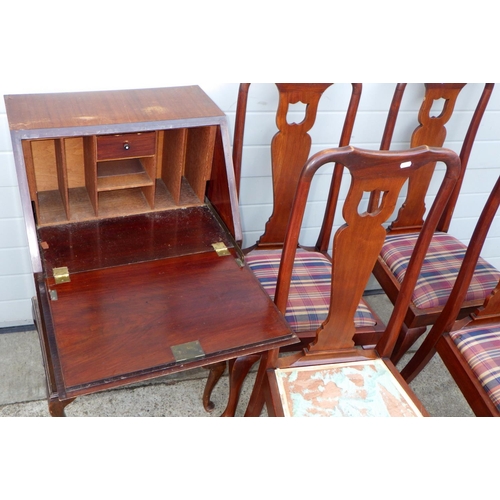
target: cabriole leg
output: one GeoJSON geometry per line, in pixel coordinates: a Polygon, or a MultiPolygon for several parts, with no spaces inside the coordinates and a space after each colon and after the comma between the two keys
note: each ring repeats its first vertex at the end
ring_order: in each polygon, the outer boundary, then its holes
{"type": "Polygon", "coordinates": [[[48,403],[50,415],[53,417],[66,417],[65,411],[65,407],[74,401],[77,398],[73,398],[66,400],[62,401],[58,399],[49,399],[48,403]]]}

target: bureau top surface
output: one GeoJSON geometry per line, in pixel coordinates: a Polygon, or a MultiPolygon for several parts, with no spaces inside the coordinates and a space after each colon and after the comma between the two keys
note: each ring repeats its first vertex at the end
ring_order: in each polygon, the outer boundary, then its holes
{"type": "Polygon", "coordinates": [[[159,122],[224,116],[224,114],[199,86],[185,86],[164,88],[66,93],[27,94],[5,95],[5,101],[10,130],[26,130],[81,127],[148,122],[159,122]]]}

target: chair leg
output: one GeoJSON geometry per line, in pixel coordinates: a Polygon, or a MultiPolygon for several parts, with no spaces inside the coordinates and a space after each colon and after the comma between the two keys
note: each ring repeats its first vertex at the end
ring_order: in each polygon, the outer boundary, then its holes
{"type": "Polygon", "coordinates": [[[260,358],[259,353],[254,355],[244,356],[229,361],[229,394],[227,407],[220,417],[234,417],[235,415],[243,383],[252,367],[260,358]]]}
{"type": "Polygon", "coordinates": [[[425,327],[420,327],[408,329],[406,327],[402,327],[404,328],[400,333],[392,354],[390,358],[394,365],[398,363],[411,346],[415,343],[422,334],[426,332],[427,328],[425,327]]]}
{"type": "Polygon", "coordinates": [[[269,384],[267,372],[268,368],[276,365],[278,350],[268,351],[262,355],[250,399],[244,417],[259,417],[261,414],[264,406],[266,402],[266,398],[269,394],[269,384]]]}
{"type": "Polygon", "coordinates": [[[215,408],[214,404],[210,399],[213,390],[222,376],[225,371],[226,367],[226,362],[224,361],[219,363],[216,363],[208,367],[209,373],[205,387],[203,395],[203,404],[205,411],[210,412],[215,408]]]}
{"type": "Polygon", "coordinates": [[[430,341],[430,337],[428,336],[407,364],[401,371],[401,374],[407,383],[411,383],[415,378],[419,374],[432,358],[436,352],[436,349],[434,343],[430,341]]]}

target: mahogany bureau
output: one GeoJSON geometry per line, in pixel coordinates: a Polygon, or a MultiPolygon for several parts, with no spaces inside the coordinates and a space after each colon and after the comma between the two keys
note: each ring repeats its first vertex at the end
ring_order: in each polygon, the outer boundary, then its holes
{"type": "Polygon", "coordinates": [[[247,266],[240,249],[241,229],[226,116],[198,86],[151,89],[5,96],[5,100],[33,268],[36,296],[33,300],[34,322],[38,328],[47,381],[50,414],[64,416],[64,408],[76,397],[297,342],[295,336],[247,266]]]}

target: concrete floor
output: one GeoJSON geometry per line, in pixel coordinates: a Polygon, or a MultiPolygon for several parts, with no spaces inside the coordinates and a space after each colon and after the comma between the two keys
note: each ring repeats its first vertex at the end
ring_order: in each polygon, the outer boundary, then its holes
{"type": "MultiPolygon", "coordinates": [[[[149,383],[111,390],[78,398],[66,408],[67,417],[177,417],[206,417],[219,416],[224,409],[227,400],[228,388],[227,377],[223,377],[214,391],[212,398],[216,409],[211,413],[205,412],[201,403],[202,394],[207,374],[205,368],[161,378],[149,383]]],[[[19,332],[0,335],[0,417],[41,417],[50,416],[45,398],[45,382],[41,355],[36,332],[19,332]]],[[[436,356],[410,386],[433,417],[465,417],[474,416],[462,395],[444,367],[438,356],[436,356]]],[[[385,321],[391,310],[389,301],[384,295],[369,296],[368,300],[385,321]]],[[[252,388],[255,373],[251,373],[244,385],[237,416],[242,416],[252,388]]],[[[405,355],[399,366],[404,366],[409,355],[405,355]]]]}

